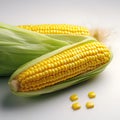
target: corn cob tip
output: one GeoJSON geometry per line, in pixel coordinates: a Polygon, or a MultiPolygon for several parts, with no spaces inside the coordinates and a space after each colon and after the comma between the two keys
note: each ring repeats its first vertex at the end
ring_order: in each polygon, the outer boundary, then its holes
{"type": "Polygon", "coordinates": [[[17,92],[19,89],[19,84],[17,80],[13,79],[12,81],[8,83],[11,87],[12,86],[13,91],[17,92]]]}

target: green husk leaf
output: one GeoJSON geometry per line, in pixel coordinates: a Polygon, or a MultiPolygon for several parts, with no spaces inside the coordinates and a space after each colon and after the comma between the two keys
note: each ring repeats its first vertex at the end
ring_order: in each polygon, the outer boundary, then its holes
{"type": "Polygon", "coordinates": [[[63,34],[65,35],[61,34],[48,34],[47,36],[55,39],[64,41],[69,43],[72,44],[83,41],[85,39],[93,39],[93,37],[89,36],[83,36],[77,35],[73,35],[63,34]]]}
{"type": "Polygon", "coordinates": [[[24,96],[33,96],[40,95],[53,92],[58,90],[63,89],[67,87],[71,86],[75,84],[77,84],[83,81],[87,80],[92,77],[97,75],[98,74],[103,71],[108,64],[109,62],[92,71],[86,73],[81,75],[79,75],[73,78],[71,78],[64,82],[61,82],[53,86],[47,87],[43,89],[35,91],[27,92],[17,92],[15,87],[12,83],[12,80],[14,80],[14,77],[18,75],[20,73],[25,70],[29,67],[33,65],[39,61],[39,62],[47,58],[49,58],[49,57],[59,53],[60,52],[65,50],[69,48],[75,46],[73,45],[82,44],[86,44],[84,43],[88,42],[86,43],[96,41],[95,39],[85,39],[85,40],[74,44],[63,47],[54,51],[44,55],[33,60],[20,67],[19,69],[14,72],[9,81],[9,83],[8,83],[13,93],[17,95],[24,96]]]}
{"type": "Polygon", "coordinates": [[[56,35],[54,38],[54,35],[45,35],[27,30],[19,28],[15,26],[8,25],[3,23],[0,23],[0,61],[0,76],[7,76],[12,74],[18,67],[27,62],[40,56],[55,50],[67,45],[73,44],[73,43],[84,40],[84,39],[88,37],[81,36],[77,36],[67,35],[64,37],[64,35],[61,35],[62,37],[56,35]]]}

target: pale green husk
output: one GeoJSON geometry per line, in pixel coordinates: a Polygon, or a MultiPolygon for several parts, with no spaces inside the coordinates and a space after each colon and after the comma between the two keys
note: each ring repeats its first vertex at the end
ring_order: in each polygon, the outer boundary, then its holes
{"type": "Polygon", "coordinates": [[[68,45],[81,41],[87,38],[89,38],[84,36],[64,35],[45,35],[41,34],[31,31],[23,29],[13,26],[2,23],[0,23],[0,76],[5,76],[10,75],[20,66],[31,60],[36,58],[40,56],[62,47],[68,45]]]}
{"type": "MultiPolygon", "coordinates": [[[[81,75],[79,75],[75,77],[71,78],[64,82],[61,82],[53,86],[47,87],[43,89],[35,91],[25,92],[17,92],[16,89],[12,84],[12,80],[14,80],[14,77],[18,75],[20,73],[25,70],[29,67],[35,64],[36,63],[41,61],[47,58],[49,58],[49,57],[59,53],[59,52],[64,51],[64,50],[72,47],[78,44],[83,44],[87,42],[87,43],[90,42],[97,41],[93,39],[85,39],[85,40],[74,44],[63,47],[54,51],[44,55],[33,60],[20,67],[17,71],[14,72],[9,81],[9,83],[8,83],[12,91],[15,95],[24,96],[33,96],[40,95],[48,93],[54,92],[67,87],[71,86],[75,84],[77,84],[83,81],[87,80],[92,77],[97,75],[98,74],[103,71],[110,61],[107,63],[94,70],[81,75]]],[[[112,54],[111,57],[112,59],[112,54]]]]}

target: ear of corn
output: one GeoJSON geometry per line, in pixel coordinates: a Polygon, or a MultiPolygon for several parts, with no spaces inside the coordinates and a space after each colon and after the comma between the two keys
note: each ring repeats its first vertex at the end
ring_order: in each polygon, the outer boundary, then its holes
{"type": "Polygon", "coordinates": [[[57,37],[51,36],[51,37],[47,35],[39,34],[38,33],[23,29],[13,26],[1,23],[0,24],[0,76],[7,76],[12,74],[18,67],[27,62],[40,56],[45,54],[62,47],[68,45],[81,41],[87,38],[88,37],[83,36],[75,35],[77,36],[71,35],[66,35],[66,37],[65,38],[63,34],[62,37],[58,36],[57,37]]]}
{"type": "Polygon", "coordinates": [[[88,39],[81,42],[76,43],[72,45],[66,46],[50,53],[44,55],[25,64],[25,65],[19,68],[11,77],[9,81],[9,83],[10,87],[14,94],[24,96],[31,96],[43,94],[53,92],[70,86],[79,83],[92,77],[103,71],[110,61],[111,59],[111,54],[109,50],[102,44],[95,40],[88,39]]]}
{"type": "Polygon", "coordinates": [[[88,28],[84,26],[73,25],[69,24],[40,24],[38,25],[19,25],[18,27],[28,30],[43,34],[45,34],[49,37],[60,40],[65,41],[69,43],[72,43],[79,42],[85,38],[85,36],[89,36],[89,37],[91,36],[88,28]]]}
{"type": "Polygon", "coordinates": [[[17,26],[21,28],[22,28],[36,32],[43,34],[69,34],[72,35],[70,34],[74,35],[78,35],[89,36],[90,35],[89,31],[86,27],[82,26],[73,25],[67,24],[41,24],[39,25],[23,25],[17,26]]]}

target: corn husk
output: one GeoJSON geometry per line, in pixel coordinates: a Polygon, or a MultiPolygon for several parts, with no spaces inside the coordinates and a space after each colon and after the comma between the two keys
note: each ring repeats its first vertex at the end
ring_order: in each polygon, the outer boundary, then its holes
{"type": "Polygon", "coordinates": [[[13,26],[2,23],[0,23],[0,76],[7,76],[12,74],[18,67],[27,62],[40,56],[55,50],[67,45],[69,45],[83,40],[88,37],[83,36],[65,35],[46,35],[34,32],[16,27],[17,26],[13,26]]]}

